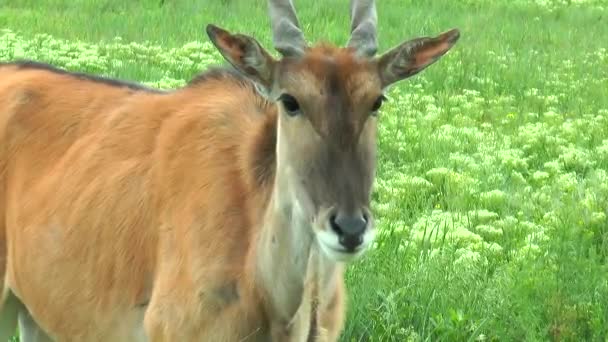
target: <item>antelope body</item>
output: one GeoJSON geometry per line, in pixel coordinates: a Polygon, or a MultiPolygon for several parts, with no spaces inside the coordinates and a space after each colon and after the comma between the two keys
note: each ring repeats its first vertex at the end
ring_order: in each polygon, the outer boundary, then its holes
{"type": "Polygon", "coordinates": [[[343,266],[363,254],[373,240],[375,230],[369,206],[376,161],[376,115],[388,86],[417,73],[446,53],[460,37],[457,30],[407,41],[376,58],[376,15],[374,1],[351,1],[352,35],[346,48],[327,45],[307,46],[290,1],[270,0],[274,44],[282,59],[272,58],[255,39],[210,25],[206,28],[210,39],[234,69],[213,69],[204,73],[179,90],[163,92],[117,81],[70,73],[35,63],[13,62],[0,65],[0,341],[6,341],[19,323],[22,341],[337,341],[344,324],[343,266]]]}

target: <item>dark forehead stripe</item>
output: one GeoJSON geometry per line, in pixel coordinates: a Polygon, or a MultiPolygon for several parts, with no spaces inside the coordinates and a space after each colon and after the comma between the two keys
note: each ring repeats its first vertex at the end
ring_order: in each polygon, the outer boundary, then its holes
{"type": "Polygon", "coordinates": [[[332,48],[322,46],[312,50],[304,57],[303,66],[309,72],[319,81],[320,92],[324,97],[324,102],[320,103],[318,110],[309,114],[313,126],[330,142],[341,148],[355,145],[360,130],[361,114],[353,108],[355,99],[353,97],[353,89],[349,89],[350,78],[357,74],[359,68],[363,67],[348,50],[332,48]]]}
{"type": "Polygon", "coordinates": [[[326,105],[329,113],[326,118],[329,135],[334,135],[334,141],[339,145],[343,145],[349,143],[353,138],[356,128],[354,125],[356,113],[351,110],[352,100],[346,85],[346,75],[341,75],[340,71],[334,65],[327,73],[326,85],[328,93],[326,105]]]}

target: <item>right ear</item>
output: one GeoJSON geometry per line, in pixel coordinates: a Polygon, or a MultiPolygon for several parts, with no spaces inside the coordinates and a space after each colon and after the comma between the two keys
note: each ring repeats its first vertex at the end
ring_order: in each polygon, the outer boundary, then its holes
{"type": "Polygon", "coordinates": [[[211,41],[227,61],[237,69],[267,89],[271,87],[273,80],[274,67],[276,62],[262,47],[254,38],[240,34],[232,34],[225,30],[209,23],[205,29],[211,41]]]}
{"type": "Polygon", "coordinates": [[[458,29],[453,29],[434,37],[423,37],[404,42],[377,58],[378,66],[383,88],[397,82],[415,75],[438,60],[453,47],[460,37],[460,33],[458,29]]]}

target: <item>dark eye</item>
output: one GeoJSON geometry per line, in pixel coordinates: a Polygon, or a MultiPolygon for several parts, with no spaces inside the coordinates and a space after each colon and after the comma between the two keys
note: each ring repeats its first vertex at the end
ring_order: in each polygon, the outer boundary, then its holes
{"type": "Polygon", "coordinates": [[[371,110],[374,115],[378,110],[379,110],[386,98],[384,95],[379,96],[377,99],[374,103],[371,110]]]}
{"type": "Polygon", "coordinates": [[[300,107],[299,104],[296,99],[292,96],[288,94],[283,94],[279,97],[279,101],[281,101],[288,115],[293,116],[297,115],[300,111],[300,107]]]}

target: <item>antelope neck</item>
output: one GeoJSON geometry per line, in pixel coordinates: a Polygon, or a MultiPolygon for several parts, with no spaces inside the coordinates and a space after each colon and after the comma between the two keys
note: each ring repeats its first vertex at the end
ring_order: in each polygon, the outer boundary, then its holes
{"type": "Polygon", "coordinates": [[[261,291],[264,295],[268,311],[273,321],[284,324],[287,329],[299,318],[312,324],[316,324],[316,317],[311,317],[311,311],[316,310],[314,303],[321,301],[321,297],[329,296],[336,277],[336,263],[330,260],[320,251],[313,232],[311,219],[305,216],[300,205],[296,203],[290,203],[282,198],[282,193],[275,187],[265,213],[261,231],[257,244],[256,267],[256,279],[261,291]]]}

